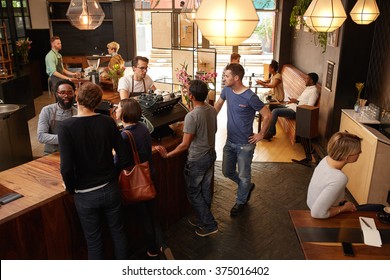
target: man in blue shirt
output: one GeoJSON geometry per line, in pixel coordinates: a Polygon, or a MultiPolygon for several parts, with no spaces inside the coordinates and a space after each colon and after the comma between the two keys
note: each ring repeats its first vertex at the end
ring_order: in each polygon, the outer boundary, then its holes
{"type": "Polygon", "coordinates": [[[263,139],[269,127],[271,116],[271,112],[258,97],[253,91],[243,85],[242,81],[245,71],[242,65],[236,63],[232,63],[227,66],[225,74],[222,78],[225,82],[225,87],[222,91],[220,98],[214,106],[218,113],[226,100],[227,102],[227,139],[223,151],[223,162],[222,171],[225,176],[234,181],[238,185],[236,202],[231,211],[231,216],[235,216],[242,212],[246,203],[248,202],[251,193],[255,186],[251,181],[251,166],[254,150],[257,142],[263,139]],[[253,123],[257,110],[263,118],[261,131],[257,134],[253,134],[253,123]],[[235,167],[238,166],[238,171],[235,167]]]}

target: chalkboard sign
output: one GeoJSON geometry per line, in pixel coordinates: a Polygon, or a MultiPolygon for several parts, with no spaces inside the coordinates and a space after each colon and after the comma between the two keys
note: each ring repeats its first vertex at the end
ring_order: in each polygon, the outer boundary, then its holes
{"type": "Polygon", "coordinates": [[[70,22],[64,21],[59,21],[57,22],[52,22],[53,35],[59,36],[61,40],[62,46],[61,54],[64,56],[68,55],[83,55],[106,54],[107,50],[106,45],[110,42],[114,40],[113,29],[113,21],[104,21],[101,26],[94,30],[80,30],[72,26],[70,22]]]}
{"type": "Polygon", "coordinates": [[[327,66],[326,79],[325,88],[331,92],[332,90],[332,85],[333,75],[334,67],[335,63],[331,61],[328,61],[327,66]]]}

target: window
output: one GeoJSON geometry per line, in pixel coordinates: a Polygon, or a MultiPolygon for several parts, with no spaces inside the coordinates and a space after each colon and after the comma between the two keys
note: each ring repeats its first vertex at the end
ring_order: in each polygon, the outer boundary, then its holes
{"type": "MultiPolygon", "coordinates": [[[[246,40],[237,48],[241,56],[241,63],[244,67],[247,73],[263,74],[263,64],[270,62],[273,57],[275,37],[275,29],[278,13],[277,8],[277,0],[252,0],[259,17],[259,22],[257,27],[250,38],[246,40]]],[[[181,0],[135,0],[136,39],[138,39],[136,43],[136,49],[137,55],[141,55],[149,57],[151,70],[147,73],[156,79],[162,76],[170,75],[170,70],[165,70],[171,67],[171,50],[152,49],[151,32],[151,12],[160,11],[177,11],[181,9],[180,4],[181,0]]],[[[219,74],[217,78],[217,83],[221,83],[221,76],[223,69],[230,60],[230,55],[233,51],[233,46],[214,46],[210,42],[210,48],[215,48],[217,53],[217,71],[219,74]]],[[[201,40],[201,35],[197,37],[201,40]]]]}
{"type": "Polygon", "coordinates": [[[8,24],[9,16],[7,12],[7,4],[12,3],[12,8],[15,21],[17,39],[26,37],[25,36],[25,30],[31,28],[31,24],[29,10],[28,1],[26,0],[16,0],[10,1],[2,0],[1,3],[1,21],[6,23],[9,28],[9,22],[8,24]]]}

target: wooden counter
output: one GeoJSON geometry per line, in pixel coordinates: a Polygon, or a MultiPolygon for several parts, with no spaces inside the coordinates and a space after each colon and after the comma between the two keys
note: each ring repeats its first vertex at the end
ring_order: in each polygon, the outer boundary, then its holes
{"type": "Polygon", "coordinates": [[[349,177],[348,181],[347,188],[359,204],[374,203],[387,204],[388,197],[390,190],[390,174],[388,164],[388,160],[390,156],[390,140],[378,131],[364,124],[377,124],[378,120],[371,120],[363,118],[353,110],[343,109],[341,114],[340,131],[346,131],[355,134],[361,138],[361,153],[358,159],[355,163],[349,164],[344,167],[343,172],[349,177]]]}
{"type": "MultiPolygon", "coordinates": [[[[59,169],[60,163],[59,153],[43,157],[0,173],[0,185],[12,192],[21,193],[23,197],[0,207],[0,259],[85,259],[87,255],[85,240],[73,202],[73,196],[65,192],[62,184],[62,180],[59,169]]],[[[156,171],[153,177],[157,193],[156,203],[156,210],[164,230],[186,214],[190,208],[185,192],[183,170],[186,157],[185,153],[174,158],[166,159],[161,158],[155,150],[153,156],[153,164],[156,171]]],[[[170,151],[181,142],[181,125],[171,126],[178,134],[165,138],[160,142],[170,151]]],[[[137,235],[130,231],[129,236],[132,250],[136,250],[142,247],[142,240],[137,240],[137,235]]],[[[126,216],[127,227],[133,232],[142,227],[134,222],[134,217],[126,216]]],[[[126,215],[135,215],[126,210],[126,215]]],[[[113,251],[108,244],[108,252],[113,251]]]]}

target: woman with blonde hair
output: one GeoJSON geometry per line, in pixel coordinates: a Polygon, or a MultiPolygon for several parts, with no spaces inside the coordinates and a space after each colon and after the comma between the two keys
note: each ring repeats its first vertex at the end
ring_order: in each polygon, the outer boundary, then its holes
{"type": "Polygon", "coordinates": [[[348,177],[342,172],[342,168],[347,164],[356,162],[361,152],[361,143],[362,139],[356,135],[345,132],[337,132],[330,139],[327,147],[328,155],[319,163],[314,172],[308,188],[307,204],[311,211],[312,218],[324,219],[332,217],[344,212],[367,211],[383,211],[384,205],[379,204],[368,204],[355,206],[353,202],[345,200],[345,189],[348,182],[348,177]]]}
{"type": "Polygon", "coordinates": [[[120,47],[119,43],[113,41],[107,44],[108,55],[109,54],[112,56],[109,63],[108,68],[113,69],[115,64],[117,64],[121,67],[123,67],[125,62],[124,61],[120,54],[118,54],[119,49],[120,47]]]}

